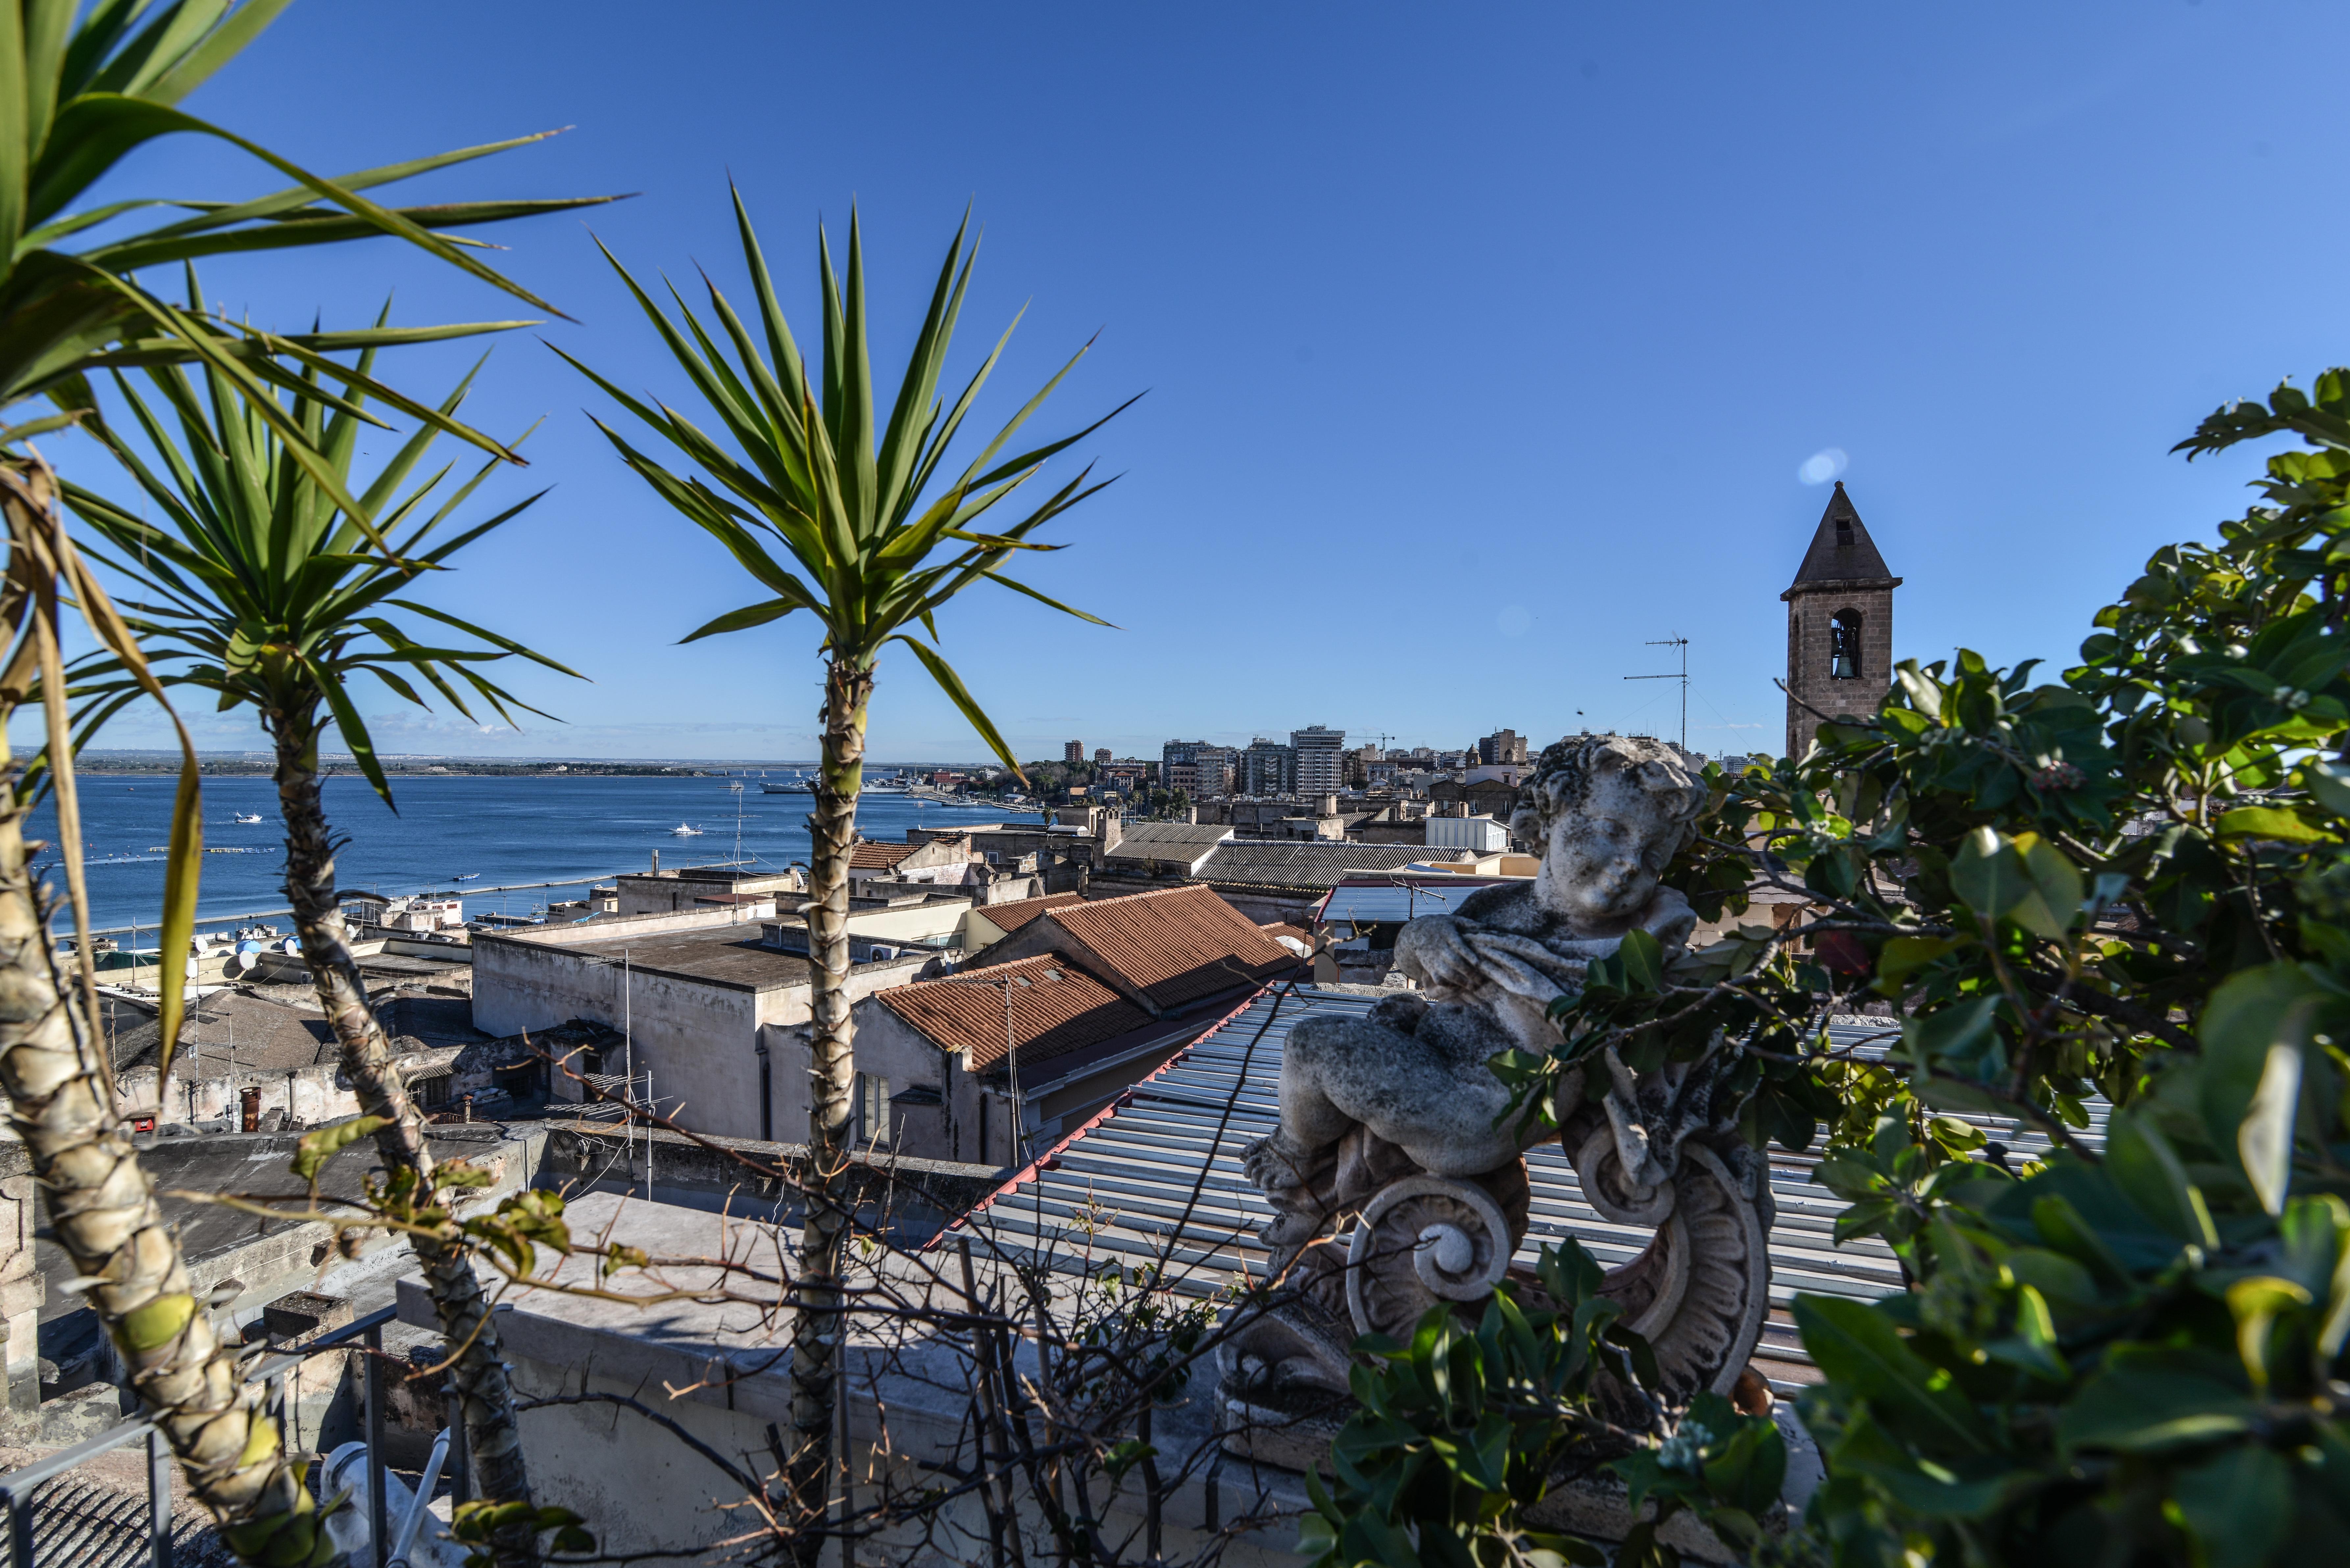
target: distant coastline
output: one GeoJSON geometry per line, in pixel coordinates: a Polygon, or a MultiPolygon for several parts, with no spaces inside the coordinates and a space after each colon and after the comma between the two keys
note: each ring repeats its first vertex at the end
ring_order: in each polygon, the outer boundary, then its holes
{"type": "MultiPolygon", "coordinates": [[[[817,761],[653,760],[611,760],[565,758],[501,759],[411,755],[378,758],[386,775],[407,778],[440,776],[577,777],[704,777],[816,771],[817,761]]],[[[77,772],[88,776],[177,775],[180,764],[177,752],[103,752],[92,750],[82,753],[77,772]]],[[[276,763],[268,753],[198,753],[203,774],[224,776],[272,776],[276,763]]],[[[986,765],[965,763],[867,763],[868,774],[910,769],[971,769],[986,765]]],[[[324,775],[359,775],[359,770],[348,754],[326,753],[321,760],[324,775]]]]}

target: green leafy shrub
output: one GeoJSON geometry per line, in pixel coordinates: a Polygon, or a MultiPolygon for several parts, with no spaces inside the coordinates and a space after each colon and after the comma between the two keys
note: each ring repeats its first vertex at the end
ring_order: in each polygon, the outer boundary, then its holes
{"type": "MultiPolygon", "coordinates": [[[[1826,1127],[1817,1179],[1846,1201],[1836,1239],[1877,1235],[1895,1250],[1909,1289],[1878,1304],[1798,1297],[1804,1340],[1826,1377],[1802,1403],[1829,1471],[1791,1551],[1855,1566],[1938,1562],[2238,1565],[2335,1559],[2350,1542],[2350,1452],[2343,1349],[2350,1317],[2350,372],[2328,371],[2314,385],[2220,409],[2180,446],[2192,458],[2278,434],[2304,443],[2269,458],[2256,504],[2207,544],[2158,550],[2055,680],[1963,650],[1948,662],[1902,664],[1893,691],[1867,722],[1824,723],[1813,752],[1731,776],[1711,769],[1709,812],[1668,878],[1729,936],[1672,962],[1637,936],[1554,1012],[1564,1043],[1546,1059],[1517,1054],[1497,1064],[1538,1118],[1568,1070],[1608,1054],[1638,1071],[1683,1062],[1746,1098],[1745,1136],[1802,1150],[1826,1127]],[[2020,1161],[1962,1116],[2007,1116],[2051,1142],[2046,1158],[2020,1161]],[[1794,926],[1740,922],[1758,881],[1806,900],[1794,926]],[[1874,1006],[1885,1026],[1863,1046],[1832,1044],[1825,1022],[1874,1006]],[[2085,1137],[2100,1096],[2114,1108],[2106,1143],[2085,1137]]],[[[1464,1516],[1443,1498],[1425,1524],[1464,1516]]],[[[1669,1474],[1658,1452],[1631,1462],[1669,1474]]]]}
{"type": "Polygon", "coordinates": [[[1646,1343],[1621,1323],[1619,1304],[1598,1294],[1601,1267],[1574,1241],[1543,1252],[1526,1307],[1510,1282],[1487,1302],[1473,1331],[1457,1309],[1440,1305],[1421,1318],[1409,1344],[1367,1335],[1357,1346],[1368,1358],[1351,1374],[1356,1407],[1332,1446],[1332,1485],[1306,1478],[1315,1509],[1302,1521],[1299,1547],[1320,1568],[1363,1565],[1552,1568],[1608,1562],[1607,1553],[1574,1535],[1526,1527],[1524,1517],[1563,1477],[1609,1469],[1627,1482],[1635,1513],[1653,1499],[1654,1517],[1637,1525],[1615,1559],[1626,1568],[1672,1568],[1679,1556],[1655,1534],[1676,1513],[1691,1511],[1726,1541],[1752,1545],[1776,1506],[1785,1462],[1783,1437],[1770,1419],[1741,1416],[1718,1396],[1704,1396],[1672,1436],[1616,1423],[1609,1412],[1627,1405],[1653,1415],[1654,1360],[1646,1343]]]}

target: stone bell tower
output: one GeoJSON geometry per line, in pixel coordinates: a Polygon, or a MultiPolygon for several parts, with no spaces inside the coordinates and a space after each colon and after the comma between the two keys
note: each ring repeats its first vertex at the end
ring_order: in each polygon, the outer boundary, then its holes
{"type": "Polygon", "coordinates": [[[1904,579],[1892,576],[1839,481],[1793,583],[1781,596],[1788,606],[1786,755],[1799,758],[1811,745],[1822,715],[1860,717],[1874,713],[1891,686],[1893,595],[1904,579]]]}

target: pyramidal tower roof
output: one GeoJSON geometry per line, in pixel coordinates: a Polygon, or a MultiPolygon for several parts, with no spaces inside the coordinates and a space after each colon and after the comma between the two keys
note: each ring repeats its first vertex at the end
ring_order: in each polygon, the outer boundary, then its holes
{"type": "Polygon", "coordinates": [[[1839,480],[1823,514],[1815,535],[1795,576],[1793,587],[1825,581],[1869,582],[1896,582],[1839,480]]]}

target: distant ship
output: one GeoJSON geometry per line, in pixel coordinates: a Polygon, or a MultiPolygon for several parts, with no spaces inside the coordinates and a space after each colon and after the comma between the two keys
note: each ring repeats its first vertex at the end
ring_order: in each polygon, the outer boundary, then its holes
{"type": "Polygon", "coordinates": [[[233,814],[233,818],[235,823],[242,825],[260,825],[265,819],[261,814],[233,814]]]}
{"type": "Polygon", "coordinates": [[[458,875],[452,877],[453,882],[462,883],[468,882],[478,879],[482,874],[478,873],[458,875]]]}
{"type": "Polygon", "coordinates": [[[697,836],[702,835],[702,830],[682,823],[678,826],[670,830],[672,836],[697,836]]]}

